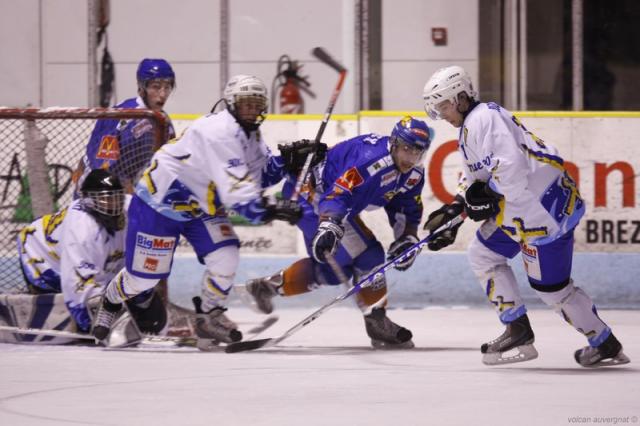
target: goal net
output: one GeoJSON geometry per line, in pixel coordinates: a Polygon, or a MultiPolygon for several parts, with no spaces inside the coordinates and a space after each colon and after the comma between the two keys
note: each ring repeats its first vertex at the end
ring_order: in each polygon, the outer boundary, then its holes
{"type": "Polygon", "coordinates": [[[16,247],[16,236],[21,229],[42,215],[52,213],[66,206],[72,201],[76,181],[82,172],[78,167],[84,154],[92,132],[98,120],[118,120],[119,128],[124,128],[132,119],[137,121],[134,126],[139,131],[125,132],[117,138],[110,137],[102,139],[98,148],[105,159],[118,159],[118,170],[110,170],[130,183],[134,182],[147,165],[154,150],[160,147],[165,139],[168,123],[163,114],[147,110],[133,109],[80,109],[76,108],[22,109],[0,108],[0,182],[1,188],[0,223],[0,293],[15,293],[26,291],[16,247]],[[122,140],[128,137],[133,140],[122,140]]]}

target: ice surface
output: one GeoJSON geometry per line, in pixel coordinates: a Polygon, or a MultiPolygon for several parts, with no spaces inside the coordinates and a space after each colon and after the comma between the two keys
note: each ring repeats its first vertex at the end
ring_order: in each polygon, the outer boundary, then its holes
{"type": "MultiPolygon", "coordinates": [[[[139,349],[111,351],[90,347],[53,347],[0,344],[0,425],[262,425],[562,425],[610,420],[608,424],[633,424],[640,415],[640,360],[640,311],[600,311],[601,317],[611,325],[632,361],[630,365],[592,370],[579,367],[573,359],[573,352],[587,341],[550,310],[532,310],[530,314],[540,358],[524,363],[490,368],[483,365],[478,348],[482,342],[503,332],[492,309],[455,309],[389,310],[391,319],[413,330],[416,349],[401,351],[374,351],[369,345],[360,313],[349,303],[329,311],[277,347],[238,354],[205,353],[192,349],[156,345],[139,349]]],[[[262,336],[274,338],[313,311],[314,307],[279,309],[280,320],[262,336]]],[[[241,307],[230,309],[229,315],[247,329],[261,317],[241,307]]]]}

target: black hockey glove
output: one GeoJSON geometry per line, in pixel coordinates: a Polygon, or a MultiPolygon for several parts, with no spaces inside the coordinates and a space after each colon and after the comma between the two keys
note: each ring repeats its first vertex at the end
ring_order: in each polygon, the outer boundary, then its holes
{"type": "Polygon", "coordinates": [[[334,254],[340,241],[344,234],[344,228],[336,219],[328,218],[321,221],[311,243],[313,259],[322,264],[326,262],[325,253],[334,254]]]}
{"type": "MultiPolygon", "coordinates": [[[[391,244],[387,253],[387,261],[391,260],[397,257],[405,251],[419,242],[418,238],[414,235],[407,234],[400,237],[391,244]]],[[[404,271],[410,268],[414,262],[421,249],[418,249],[413,252],[401,260],[394,264],[394,268],[400,271],[404,271]]]]}
{"type": "Polygon", "coordinates": [[[500,212],[499,203],[502,196],[492,190],[486,182],[476,181],[468,188],[465,194],[466,205],[465,206],[465,210],[469,218],[474,221],[482,221],[496,216],[500,212]]]}
{"type": "Polygon", "coordinates": [[[282,158],[284,162],[284,167],[286,171],[297,176],[300,173],[309,154],[314,154],[309,167],[312,167],[318,164],[325,158],[327,150],[327,145],[320,142],[316,142],[312,140],[304,139],[287,144],[279,144],[278,147],[282,158]]]}
{"type": "Polygon", "coordinates": [[[294,201],[287,199],[281,199],[269,200],[266,196],[263,199],[263,205],[266,211],[262,219],[263,223],[269,223],[275,220],[280,220],[285,221],[294,226],[299,221],[302,216],[302,210],[296,201],[294,201]]]}
{"type": "MultiPolygon", "coordinates": [[[[464,210],[465,206],[464,201],[461,196],[456,196],[455,200],[450,204],[445,204],[438,209],[430,213],[424,226],[423,229],[429,231],[431,235],[438,228],[461,214],[464,210]]],[[[427,247],[432,251],[437,251],[454,243],[457,235],[458,229],[463,223],[462,222],[434,236],[432,240],[428,242],[427,247]]]]}

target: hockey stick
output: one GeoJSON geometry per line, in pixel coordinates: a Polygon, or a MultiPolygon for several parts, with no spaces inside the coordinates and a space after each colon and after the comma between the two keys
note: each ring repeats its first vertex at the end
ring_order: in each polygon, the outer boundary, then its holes
{"type": "MultiPolygon", "coordinates": [[[[339,78],[328,105],[324,116],[315,138],[315,143],[319,143],[325,130],[340,93],[347,74],[347,70],[330,56],[322,47],[315,47],[312,51],[312,55],[324,63],[336,70],[339,74],[339,78]]],[[[296,201],[303,184],[306,180],[307,176],[314,154],[311,153],[306,156],[305,162],[296,182],[291,200],[296,201]]]]}
{"type": "Polygon", "coordinates": [[[229,353],[233,353],[252,350],[274,346],[297,332],[312,322],[338,303],[368,287],[377,279],[379,275],[383,274],[397,264],[407,260],[410,256],[417,255],[423,246],[426,245],[441,233],[461,223],[467,216],[463,213],[438,228],[428,236],[412,246],[393,259],[387,262],[361,280],[347,291],[323,306],[286,331],[280,337],[244,341],[232,343],[225,348],[225,352],[229,353]]]}

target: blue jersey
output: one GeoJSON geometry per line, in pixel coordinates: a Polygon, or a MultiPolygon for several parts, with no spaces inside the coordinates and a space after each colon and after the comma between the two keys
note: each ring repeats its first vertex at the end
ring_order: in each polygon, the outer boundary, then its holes
{"type": "Polygon", "coordinates": [[[326,160],[315,168],[312,173],[316,182],[317,212],[320,217],[330,217],[341,220],[348,216],[354,217],[366,209],[370,210],[379,207],[384,207],[393,228],[399,221],[403,222],[404,228],[408,226],[417,227],[421,220],[423,210],[421,195],[424,184],[424,167],[415,167],[406,173],[402,173],[396,168],[390,153],[389,137],[372,134],[366,134],[344,141],[328,150],[326,160]]]}
{"type": "MultiPolygon", "coordinates": [[[[101,119],[96,124],[88,144],[84,160],[85,166],[85,171],[100,168],[106,169],[117,176],[123,181],[134,183],[141,171],[147,166],[155,148],[155,137],[153,125],[146,119],[133,120],[101,119]]],[[[143,100],[139,97],[129,99],[113,107],[123,109],[146,109],[143,100]]],[[[175,131],[169,120],[168,133],[164,141],[175,138],[175,131]]]]}

